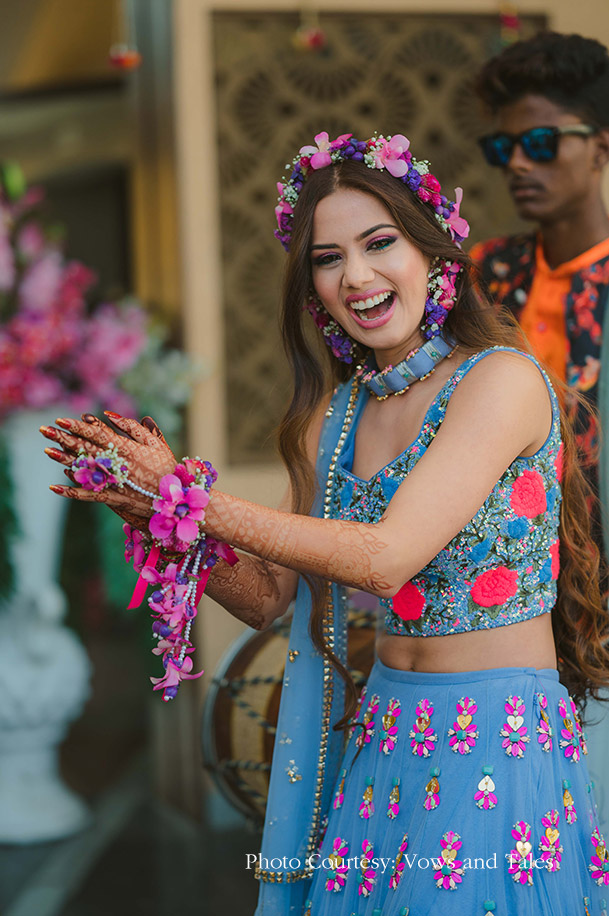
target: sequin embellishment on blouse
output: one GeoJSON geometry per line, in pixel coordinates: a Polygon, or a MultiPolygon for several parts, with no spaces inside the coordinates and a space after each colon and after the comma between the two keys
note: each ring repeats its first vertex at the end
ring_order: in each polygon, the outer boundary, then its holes
{"type": "MultiPolygon", "coordinates": [[[[381,603],[386,609],[385,630],[394,635],[435,636],[497,627],[529,619],[551,611],[555,603],[559,563],[558,531],[561,494],[562,451],[558,402],[547,375],[540,369],[548,387],[552,403],[552,426],[547,440],[534,456],[516,459],[502,475],[486,500],[470,522],[402,590],[400,607],[408,620],[394,612],[392,599],[382,599],[381,603]]],[[[495,351],[519,352],[503,347],[495,347],[468,358],[448,380],[430,405],[418,435],[406,450],[366,482],[350,472],[356,424],[354,423],[336,468],[336,485],[331,517],[370,523],[380,519],[398,488],[431,444],[442,423],[451,397],[458,383],[481,358],[495,351]]]]}

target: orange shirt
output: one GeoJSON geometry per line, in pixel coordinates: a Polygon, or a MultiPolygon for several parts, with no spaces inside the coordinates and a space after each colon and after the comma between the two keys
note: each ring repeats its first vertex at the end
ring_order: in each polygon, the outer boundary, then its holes
{"type": "Polygon", "coordinates": [[[571,288],[573,275],[609,255],[609,237],[571,260],[551,269],[545,259],[540,238],[538,238],[536,248],[536,265],[532,285],[525,305],[519,319],[521,325],[537,358],[552,370],[557,377],[566,382],[566,369],[568,353],[568,344],[565,317],[565,300],[571,288]]]}

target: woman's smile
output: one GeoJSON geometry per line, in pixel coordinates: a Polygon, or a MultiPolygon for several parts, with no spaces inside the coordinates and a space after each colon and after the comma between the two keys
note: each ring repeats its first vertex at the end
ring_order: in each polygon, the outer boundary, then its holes
{"type": "Polygon", "coordinates": [[[393,314],[396,300],[395,292],[388,290],[383,291],[368,293],[347,297],[346,304],[351,311],[355,321],[365,328],[374,328],[382,326],[389,321],[393,314]]]}

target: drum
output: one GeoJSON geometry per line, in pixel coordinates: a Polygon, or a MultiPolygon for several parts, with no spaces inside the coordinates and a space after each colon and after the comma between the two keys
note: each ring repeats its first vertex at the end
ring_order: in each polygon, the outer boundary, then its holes
{"type": "MultiPolygon", "coordinates": [[[[264,632],[246,630],[227,650],[214,674],[204,707],[202,737],[204,765],[227,800],[256,824],[263,821],[265,811],[291,621],[287,615],[264,632]]],[[[357,597],[349,607],[348,622],[348,664],[356,685],[360,686],[366,681],[374,660],[374,643],[377,615],[372,596],[357,597]]]]}

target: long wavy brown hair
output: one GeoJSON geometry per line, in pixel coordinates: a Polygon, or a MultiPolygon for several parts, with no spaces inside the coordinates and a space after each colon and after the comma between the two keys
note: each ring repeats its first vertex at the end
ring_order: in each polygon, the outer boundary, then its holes
{"type": "MultiPolygon", "coordinates": [[[[405,237],[428,258],[439,257],[459,262],[464,267],[459,276],[456,302],[447,319],[446,329],[465,352],[474,353],[495,345],[528,348],[514,320],[502,314],[480,294],[474,262],[456,246],[438,224],[429,207],[419,201],[406,186],[384,171],[370,169],[361,163],[346,161],[314,172],[304,186],[297,205],[285,275],[281,319],[284,344],[293,374],[294,386],[292,399],[279,428],[279,448],[291,481],[294,513],[309,514],[316,492],[315,470],[307,456],[305,440],[312,418],[333,387],[351,377],[354,367],[338,361],[310,334],[311,319],[302,308],[313,287],[310,250],[315,209],[319,201],[339,189],[350,189],[370,194],[383,204],[405,237]]],[[[564,449],[560,530],[560,570],[557,602],[552,618],[561,679],[582,710],[588,696],[598,696],[600,689],[609,686],[608,623],[599,590],[599,552],[591,535],[589,505],[594,497],[580,467],[574,433],[565,413],[560,411],[564,449]]],[[[348,687],[345,717],[338,726],[343,727],[355,711],[356,689],[348,672],[327,645],[323,633],[325,607],[323,583],[308,576],[313,599],[310,627],[313,643],[339,672],[348,687]]]]}

